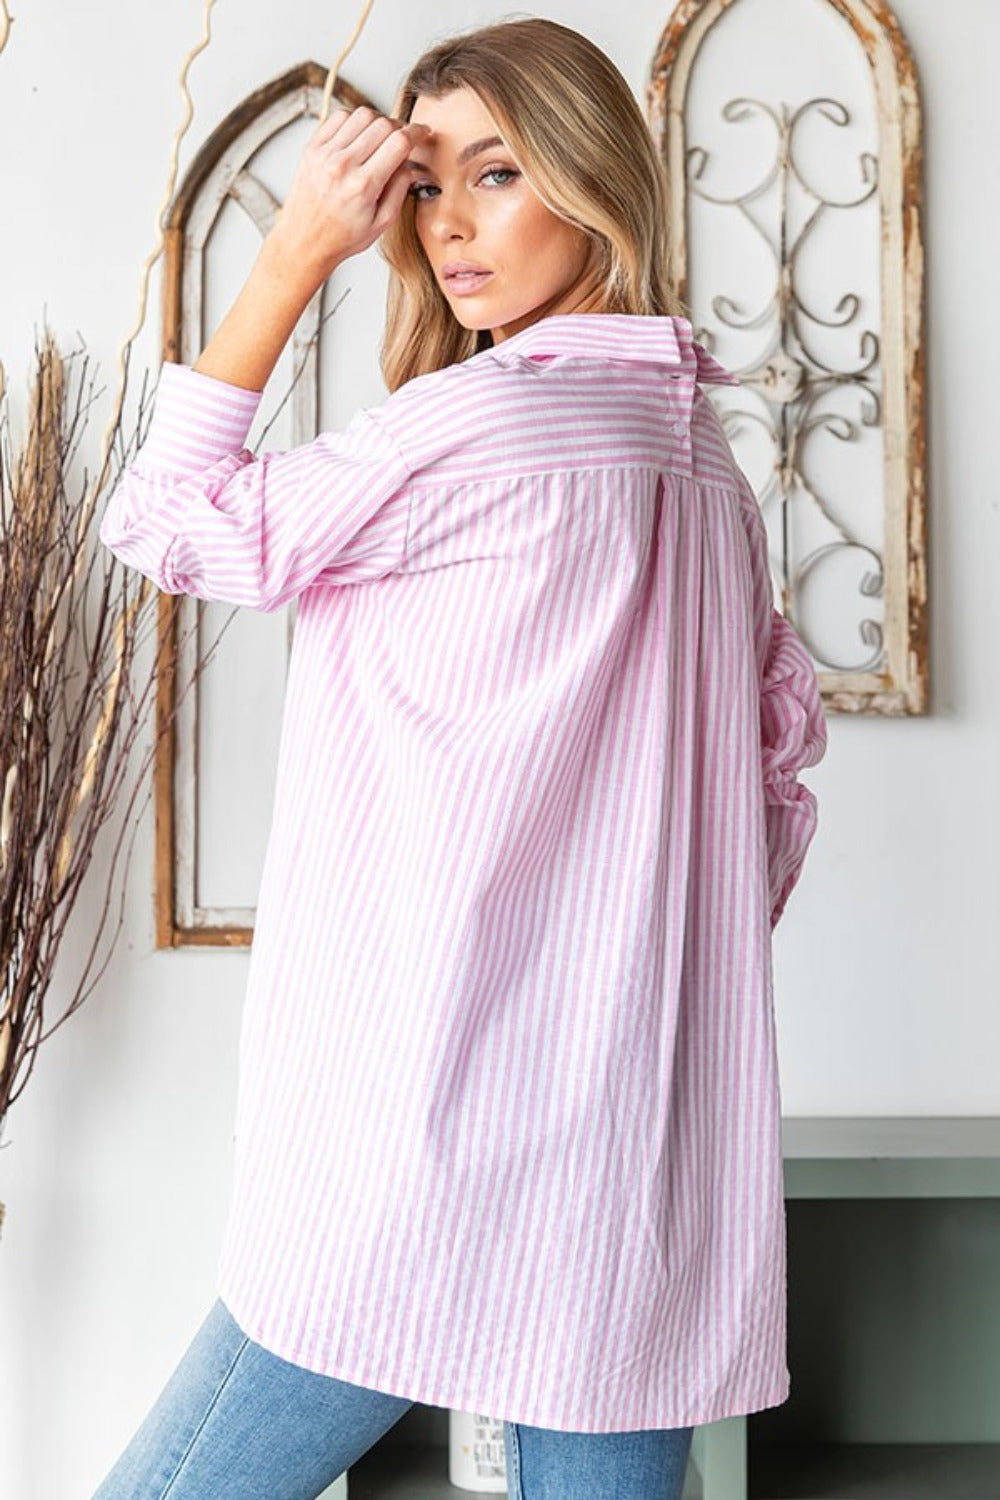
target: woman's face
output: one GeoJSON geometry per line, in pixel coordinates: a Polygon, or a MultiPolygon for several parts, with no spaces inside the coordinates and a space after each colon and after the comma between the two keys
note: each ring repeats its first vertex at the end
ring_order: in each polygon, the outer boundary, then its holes
{"type": "Polygon", "coordinates": [[[496,344],[547,315],[596,310],[599,300],[597,279],[590,267],[590,243],[582,231],[552,213],[530,187],[504,143],[494,120],[476,94],[463,86],[439,98],[418,96],[410,118],[431,128],[407,167],[412,177],[415,228],[424,253],[457,321],[470,330],[490,329],[496,344]],[[480,274],[461,274],[461,267],[474,267],[480,274]]]}

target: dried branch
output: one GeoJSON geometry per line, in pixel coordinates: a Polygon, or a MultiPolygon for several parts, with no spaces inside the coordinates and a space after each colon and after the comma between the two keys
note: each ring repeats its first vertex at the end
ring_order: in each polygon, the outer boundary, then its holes
{"type": "MultiPolygon", "coordinates": [[[[130,824],[137,800],[147,785],[154,743],[135,765],[137,748],[155,708],[155,672],[135,670],[145,644],[157,641],[157,591],[100,544],[95,524],[81,532],[80,506],[96,492],[80,458],[96,394],[86,354],[80,349],[64,359],[48,335],[38,344],[26,442],[16,451],[6,397],[0,395],[0,940],[0,1128],[31,1074],[39,1045],[81,1005],[108,964],[122,920],[109,936],[106,931],[123,853],[127,865],[138,820],[130,824]],[[88,871],[104,895],[92,940],[60,1015],[47,1026],[46,1006],[56,956],[88,871]],[[104,828],[121,813],[123,821],[108,861],[92,871],[94,849],[104,828]]],[[[103,466],[108,491],[138,448],[151,402],[144,380],[135,430],[126,433],[118,420],[103,466]]],[[[208,664],[218,637],[176,692],[174,713],[208,664]]],[[[179,639],[170,668],[176,672],[187,643],[179,639]]]]}
{"type": "Polygon", "coordinates": [[[104,440],[101,462],[93,492],[83,507],[80,518],[81,531],[89,527],[94,505],[105,484],[114,441],[120,430],[127,379],[128,361],[133,344],[145,325],[149,286],[152,271],[162,254],[164,246],[164,217],[174,196],[178,172],[180,147],[194,117],[194,107],[187,81],[192,62],[209,46],[211,39],[211,14],[216,0],[203,0],[202,31],[200,38],[183,60],[178,82],[182,105],[182,118],[172,138],[166,187],[156,218],[156,241],[141,270],[138,308],[134,324],[120,345],[118,357],[118,389],[104,440]]]}
{"type": "Polygon", "coordinates": [[[327,119],[333,92],[340,68],[359,38],[372,8],[373,0],[365,0],[361,12],[349,39],[328,72],[325,84],[320,114],[321,123],[327,119]]]}

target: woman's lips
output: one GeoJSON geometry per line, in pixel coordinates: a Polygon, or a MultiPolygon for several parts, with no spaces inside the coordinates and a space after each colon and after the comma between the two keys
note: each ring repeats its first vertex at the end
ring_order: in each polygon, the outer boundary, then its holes
{"type": "Polygon", "coordinates": [[[476,292],[492,278],[493,272],[461,272],[447,275],[445,279],[445,284],[450,292],[455,295],[466,295],[476,292]]]}

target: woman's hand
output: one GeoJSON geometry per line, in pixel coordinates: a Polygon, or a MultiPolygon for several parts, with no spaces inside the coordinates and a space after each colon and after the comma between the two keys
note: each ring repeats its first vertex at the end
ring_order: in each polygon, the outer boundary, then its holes
{"type": "Polygon", "coordinates": [[[305,149],[287,197],[234,304],[193,366],[197,371],[251,391],[262,390],[308,302],[339,263],[371,245],[399,215],[411,180],[403,165],[413,145],[430,127],[420,124],[401,124],[363,105],[350,112],[338,109],[319,127],[305,149]]]}
{"type": "Polygon", "coordinates": [[[303,152],[293,182],[269,237],[291,275],[311,285],[311,295],[341,261],[368,248],[400,214],[411,179],[402,166],[415,143],[424,138],[429,126],[398,122],[365,105],[350,111],[337,107],[315,133],[303,152]]]}

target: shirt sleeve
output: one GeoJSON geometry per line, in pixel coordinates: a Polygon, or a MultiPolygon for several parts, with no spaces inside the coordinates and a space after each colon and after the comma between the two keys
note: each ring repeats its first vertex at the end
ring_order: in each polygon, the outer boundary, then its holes
{"type": "Polygon", "coordinates": [[[760,677],[760,743],[765,812],[768,879],[772,931],[777,924],[799,876],[817,827],[817,797],[797,778],[802,769],[820,762],[827,748],[827,725],[821,696],[813,662],[797,633],[774,606],[773,590],[768,563],[766,528],[753,490],[743,475],[739,475],[743,522],[748,535],[753,583],[756,652],[760,677]]]}
{"type": "Polygon", "coordinates": [[[385,576],[404,557],[409,513],[408,462],[376,413],[362,408],[346,427],[289,450],[255,457],[243,446],[262,397],[181,365],[163,365],[149,432],[133,464],[125,470],[109,500],[99,531],[100,539],[121,561],[148,576],[161,590],[268,611],[276,610],[313,583],[345,584],[385,576]]]}

